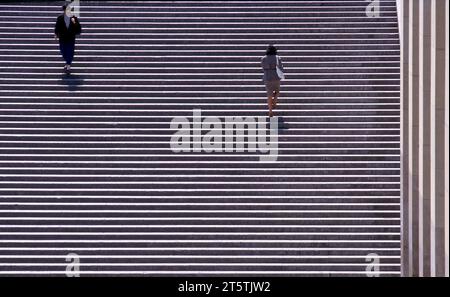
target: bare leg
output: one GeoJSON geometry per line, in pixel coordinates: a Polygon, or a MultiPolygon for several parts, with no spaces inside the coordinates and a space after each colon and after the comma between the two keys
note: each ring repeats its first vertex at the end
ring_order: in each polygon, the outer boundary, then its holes
{"type": "Polygon", "coordinates": [[[275,91],[273,93],[273,108],[276,108],[277,107],[279,92],[275,91]]]}
{"type": "Polygon", "coordinates": [[[273,115],[273,110],[272,112],[273,106],[273,100],[272,96],[268,96],[268,103],[269,113],[269,117],[272,117],[273,115]]]}

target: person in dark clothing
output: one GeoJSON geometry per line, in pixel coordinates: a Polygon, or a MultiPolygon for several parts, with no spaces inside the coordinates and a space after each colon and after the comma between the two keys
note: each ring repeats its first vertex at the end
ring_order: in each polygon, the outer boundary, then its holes
{"type": "Polygon", "coordinates": [[[70,73],[70,68],[73,60],[75,48],[75,43],[76,35],[81,34],[81,26],[77,18],[71,15],[70,7],[64,5],[62,8],[64,13],[58,17],[55,26],[55,38],[59,40],[59,45],[60,51],[66,63],[64,70],[68,73],[70,73]]]}

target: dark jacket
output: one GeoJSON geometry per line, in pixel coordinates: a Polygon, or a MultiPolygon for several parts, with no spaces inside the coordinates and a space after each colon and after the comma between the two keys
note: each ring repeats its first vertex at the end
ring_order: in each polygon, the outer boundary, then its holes
{"type": "Polygon", "coordinates": [[[74,42],[76,37],[76,35],[81,34],[81,26],[77,18],[73,17],[76,21],[76,24],[73,24],[71,19],[70,24],[68,28],[66,26],[64,19],[64,14],[58,17],[55,26],[55,34],[59,39],[59,41],[63,43],[66,42],[74,42]]]}

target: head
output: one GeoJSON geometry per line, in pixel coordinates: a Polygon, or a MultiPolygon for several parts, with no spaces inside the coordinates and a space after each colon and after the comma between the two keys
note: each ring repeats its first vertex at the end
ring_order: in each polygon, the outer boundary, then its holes
{"type": "Polygon", "coordinates": [[[274,45],[270,44],[266,50],[266,55],[277,55],[277,49],[274,45]]]}
{"type": "Polygon", "coordinates": [[[62,8],[63,13],[67,15],[67,16],[71,16],[71,8],[67,5],[63,5],[62,8]]]}

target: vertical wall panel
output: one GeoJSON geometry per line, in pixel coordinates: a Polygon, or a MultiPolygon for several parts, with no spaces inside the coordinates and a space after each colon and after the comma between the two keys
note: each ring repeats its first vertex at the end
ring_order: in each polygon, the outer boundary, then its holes
{"type": "Polygon", "coordinates": [[[446,76],[445,83],[446,81],[445,90],[445,163],[445,203],[444,207],[445,211],[445,276],[449,277],[449,178],[448,180],[449,172],[449,99],[449,67],[449,6],[449,1],[446,1],[446,37],[445,60],[446,58],[445,69],[446,76]]]}
{"type": "Polygon", "coordinates": [[[418,171],[419,141],[417,132],[419,129],[419,55],[419,25],[417,21],[419,17],[419,1],[412,1],[409,8],[410,13],[409,24],[409,62],[408,66],[409,76],[409,90],[408,94],[409,114],[408,120],[409,126],[408,131],[409,135],[408,140],[409,145],[408,149],[409,165],[408,205],[409,207],[409,249],[410,265],[409,269],[411,274],[416,274],[419,270],[419,223],[417,219],[419,215],[418,211],[419,207],[418,204],[419,200],[418,181],[419,172],[418,171]]]}
{"type": "Polygon", "coordinates": [[[423,1],[419,0],[397,2],[402,6],[397,9],[402,12],[399,27],[405,28],[401,37],[402,80],[401,84],[402,108],[402,246],[402,269],[404,276],[448,276],[448,160],[448,16],[448,1],[442,0],[423,1]]]}
{"type": "Polygon", "coordinates": [[[435,172],[434,186],[435,188],[434,193],[431,197],[433,207],[431,215],[434,219],[435,225],[432,232],[431,243],[432,275],[442,276],[445,272],[444,256],[445,252],[445,212],[444,208],[445,202],[445,167],[444,163],[445,157],[445,86],[446,82],[445,71],[445,52],[446,28],[445,24],[446,4],[446,0],[435,0],[435,10],[433,23],[435,23],[434,38],[434,48],[432,49],[435,53],[435,62],[434,101],[431,108],[435,110],[435,116],[431,118],[435,125],[435,129],[431,133],[435,133],[434,142],[434,166],[431,170],[435,172]]]}
{"type": "Polygon", "coordinates": [[[431,83],[432,87],[430,91],[430,97],[433,108],[431,108],[431,143],[430,142],[432,154],[431,156],[430,171],[431,176],[430,201],[430,211],[431,221],[432,227],[430,231],[430,248],[431,274],[435,276],[435,267],[434,262],[436,261],[434,252],[435,246],[434,240],[435,236],[435,225],[436,227],[435,218],[435,211],[436,207],[435,200],[436,191],[435,182],[435,173],[436,161],[435,154],[436,136],[435,131],[436,127],[436,123],[434,120],[436,116],[435,104],[436,98],[436,52],[436,0],[432,0],[432,14],[431,37],[431,83]]]}
{"type": "Polygon", "coordinates": [[[420,1],[419,26],[419,36],[420,40],[419,49],[419,135],[419,220],[419,276],[429,276],[430,272],[430,244],[429,246],[430,238],[430,56],[431,58],[430,49],[431,1],[420,1]]]}
{"type": "Polygon", "coordinates": [[[399,23],[401,43],[401,142],[401,170],[403,174],[401,174],[401,191],[402,195],[401,212],[401,221],[403,227],[401,231],[402,245],[402,275],[409,275],[409,219],[410,221],[409,212],[409,157],[409,100],[409,67],[409,12],[410,0],[402,0],[401,5],[398,9],[399,13],[399,23]]]}
{"type": "Polygon", "coordinates": [[[401,125],[401,137],[402,141],[401,148],[401,182],[402,202],[401,207],[402,237],[402,275],[409,275],[410,271],[409,258],[409,219],[410,221],[409,211],[409,148],[409,79],[409,10],[410,0],[401,0],[401,5],[398,9],[401,13],[401,17],[399,27],[402,30],[400,35],[401,49],[400,53],[401,57],[401,125]]]}

